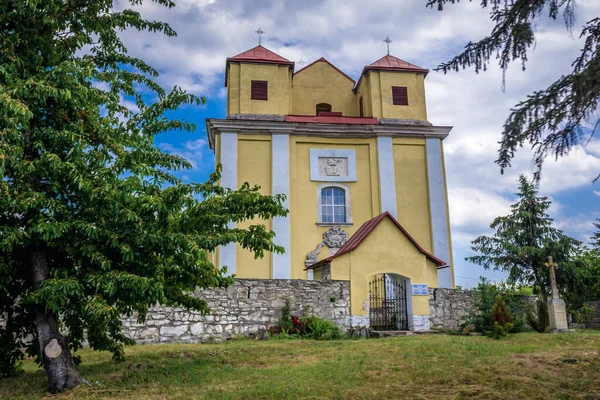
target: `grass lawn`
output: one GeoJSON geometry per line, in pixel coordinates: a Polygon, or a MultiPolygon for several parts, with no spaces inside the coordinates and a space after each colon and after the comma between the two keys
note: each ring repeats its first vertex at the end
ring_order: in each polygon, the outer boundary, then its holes
{"type": "MultiPolygon", "coordinates": [[[[544,334],[528,333],[511,336],[501,341],[480,337],[434,335],[379,339],[320,342],[303,340],[236,341],[220,344],[134,346],[127,350],[128,361],[121,363],[112,363],[108,354],[82,350],[83,362],[79,369],[80,375],[90,383],[51,399],[178,399],[201,398],[252,399],[261,398],[362,398],[371,399],[394,398],[429,399],[447,398],[518,399],[600,399],[600,331],[587,331],[568,334],[544,334]],[[564,362],[564,357],[575,357],[577,362],[573,364],[564,362]]],[[[32,399],[46,396],[46,376],[33,363],[27,362],[27,373],[17,378],[0,380],[0,399],[32,399]]]]}

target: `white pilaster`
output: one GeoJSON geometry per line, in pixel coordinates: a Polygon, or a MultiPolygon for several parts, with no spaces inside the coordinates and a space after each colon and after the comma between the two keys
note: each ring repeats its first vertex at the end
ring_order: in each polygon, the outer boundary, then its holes
{"type": "MultiPolygon", "coordinates": [[[[220,184],[224,188],[237,189],[237,133],[221,133],[221,158],[222,170],[220,184]]],[[[231,243],[220,247],[219,260],[219,267],[227,266],[229,276],[236,273],[236,243],[231,243]]],[[[227,226],[231,229],[236,227],[235,222],[230,222],[227,226]]]]}
{"type": "MultiPolygon", "coordinates": [[[[448,263],[451,263],[449,240],[446,198],[442,160],[442,153],[441,139],[435,138],[427,138],[426,143],[430,208],[433,238],[433,251],[435,256],[448,263]]],[[[452,283],[451,268],[438,269],[438,284],[440,288],[452,288],[452,283]]]]}
{"type": "MultiPolygon", "coordinates": [[[[289,210],[290,183],[289,166],[289,134],[274,134],[272,137],[272,194],[283,194],[287,197],[283,204],[285,208],[289,210]]],[[[291,275],[290,240],[290,218],[289,214],[285,217],[274,217],[272,223],[272,228],[276,235],[274,239],[274,243],[284,248],[285,252],[282,254],[273,253],[272,258],[272,279],[290,279],[291,275]]]]}
{"type": "Polygon", "coordinates": [[[397,219],[396,191],[395,182],[394,164],[392,138],[390,137],[377,137],[378,153],[378,160],[380,183],[380,188],[381,206],[382,212],[390,212],[397,219]]]}

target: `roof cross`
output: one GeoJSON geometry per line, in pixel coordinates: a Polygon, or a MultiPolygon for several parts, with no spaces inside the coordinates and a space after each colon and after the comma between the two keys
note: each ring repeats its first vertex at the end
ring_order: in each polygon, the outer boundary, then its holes
{"type": "Polygon", "coordinates": [[[295,63],[300,67],[297,69],[302,69],[306,63],[307,62],[303,60],[301,56],[301,59],[295,63]]]}
{"type": "Polygon", "coordinates": [[[261,35],[265,33],[261,28],[260,25],[258,29],[258,30],[255,31],[256,35],[257,33],[258,35],[259,40],[258,41],[259,45],[261,45],[261,35]]]}
{"type": "Polygon", "coordinates": [[[393,42],[389,37],[389,35],[386,35],[386,39],[384,40],[383,40],[387,45],[387,52],[388,56],[390,54],[390,50],[389,46],[391,42],[393,42]]]}

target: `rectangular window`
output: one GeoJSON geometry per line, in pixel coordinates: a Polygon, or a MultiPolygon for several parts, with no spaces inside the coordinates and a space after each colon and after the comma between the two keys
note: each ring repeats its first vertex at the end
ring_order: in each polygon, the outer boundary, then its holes
{"type": "Polygon", "coordinates": [[[336,187],[326,187],[321,190],[321,222],[326,223],[346,223],[346,211],[345,198],[346,194],[344,190],[336,187]]]}
{"type": "Polygon", "coordinates": [[[393,105],[408,105],[408,98],[407,87],[404,87],[392,86],[392,95],[393,105]]]}
{"type": "Polygon", "coordinates": [[[363,101],[363,97],[361,96],[359,99],[359,109],[360,117],[364,117],[363,101]]]}
{"type": "Polygon", "coordinates": [[[262,81],[252,80],[251,83],[251,99],[254,100],[268,100],[268,81],[262,81]]]}

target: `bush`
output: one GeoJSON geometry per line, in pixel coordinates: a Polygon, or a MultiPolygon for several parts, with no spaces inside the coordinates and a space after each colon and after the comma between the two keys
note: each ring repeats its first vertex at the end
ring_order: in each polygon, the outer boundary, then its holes
{"type": "Polygon", "coordinates": [[[538,298],[536,303],[537,311],[537,317],[532,313],[531,309],[528,310],[527,315],[527,322],[530,327],[537,332],[542,333],[546,331],[550,324],[549,320],[549,316],[548,307],[542,297],[538,298]]]}
{"type": "Polygon", "coordinates": [[[486,331],[487,336],[497,339],[507,336],[510,331],[514,329],[513,319],[507,306],[504,300],[500,294],[498,294],[495,299],[495,303],[492,307],[490,315],[490,321],[491,323],[490,330],[486,331]]]}
{"type": "Polygon", "coordinates": [[[462,329],[470,327],[475,331],[485,334],[491,330],[494,326],[492,319],[492,310],[496,302],[497,295],[500,295],[504,301],[507,310],[512,319],[510,333],[517,333],[527,330],[526,319],[525,304],[519,288],[517,289],[500,284],[491,284],[486,278],[481,278],[481,281],[476,288],[472,289],[474,310],[465,318],[465,322],[461,325],[462,329]]]}
{"type": "Polygon", "coordinates": [[[582,329],[588,328],[594,318],[595,310],[592,308],[584,305],[580,309],[576,311],[575,316],[576,322],[582,326],[582,329]]]}
{"type": "Polygon", "coordinates": [[[341,339],[343,336],[342,332],[336,324],[317,316],[310,316],[306,315],[302,317],[295,315],[291,316],[291,309],[289,300],[287,300],[277,325],[271,326],[268,330],[270,336],[291,338],[296,337],[309,338],[317,340],[328,340],[341,339]]]}

